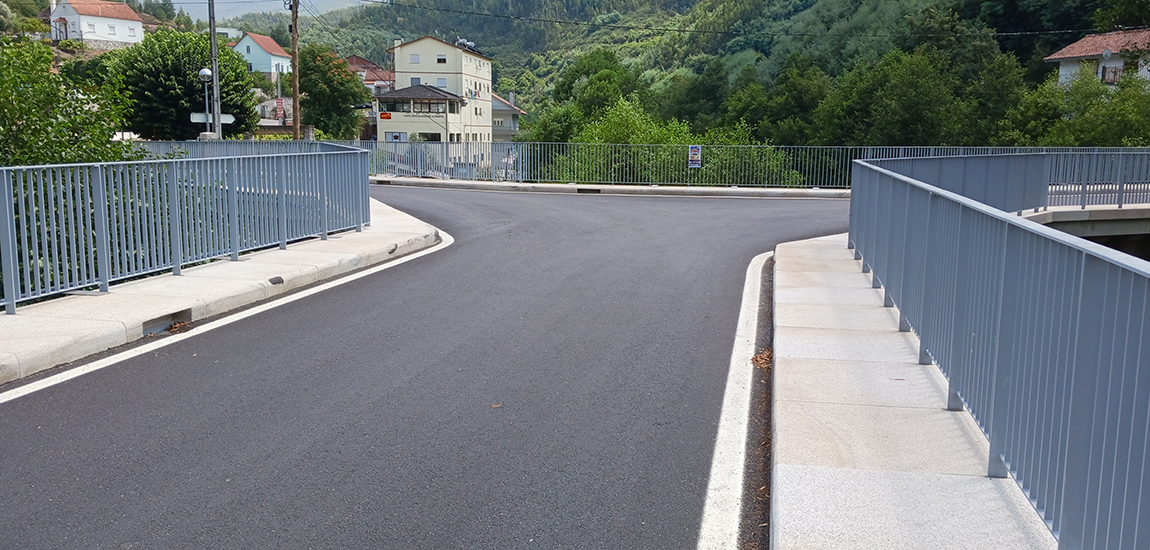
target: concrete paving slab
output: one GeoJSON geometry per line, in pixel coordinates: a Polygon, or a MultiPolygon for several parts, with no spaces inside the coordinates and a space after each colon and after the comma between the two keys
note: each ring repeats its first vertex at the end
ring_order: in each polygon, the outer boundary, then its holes
{"type": "Polygon", "coordinates": [[[780,251],[776,250],[776,255],[781,254],[784,260],[803,258],[830,260],[854,260],[854,251],[846,248],[846,239],[833,239],[821,238],[811,240],[807,246],[784,248],[780,251]]]}
{"type": "Polygon", "coordinates": [[[902,363],[843,361],[788,357],[776,357],[773,366],[775,373],[774,396],[780,401],[797,401],[936,409],[946,406],[947,382],[936,366],[902,363]]]}
{"type": "MultiPolygon", "coordinates": [[[[784,260],[782,268],[778,267],[780,264],[778,257],[776,257],[776,271],[791,272],[809,271],[825,273],[862,273],[862,265],[861,261],[855,260],[847,261],[828,259],[806,258],[792,258],[784,260]]],[[[866,276],[870,281],[870,275],[866,276]]],[[[777,253],[780,248],[776,248],[777,253]]]]}
{"type": "Polygon", "coordinates": [[[916,550],[942,548],[950,550],[1056,549],[1056,541],[1012,480],[946,474],[855,470],[804,465],[780,464],[773,471],[771,546],[773,550],[850,549],[916,550]]]}
{"type": "Polygon", "coordinates": [[[872,362],[917,363],[919,346],[917,338],[913,334],[887,330],[832,330],[820,328],[794,327],[777,327],[775,331],[774,356],[780,358],[801,357],[815,359],[852,360],[872,362]]]}
{"type": "Polygon", "coordinates": [[[270,249],[243,255],[240,261],[221,260],[184,269],[181,276],[163,275],[112,285],[110,292],[65,296],[35,304],[19,306],[16,315],[0,315],[0,384],[138,339],[157,322],[164,327],[172,321],[196,320],[220,314],[312,283],[331,278],[433,246],[439,241],[438,229],[373,199],[370,206],[372,223],[361,232],[351,231],[333,235],[328,240],[310,239],[289,245],[288,250],[270,249]],[[283,278],[283,283],[274,284],[269,281],[275,277],[283,278]]]}
{"type": "Polygon", "coordinates": [[[794,271],[780,271],[776,269],[775,276],[775,285],[781,287],[825,286],[836,288],[872,288],[872,279],[870,275],[863,273],[859,270],[853,270],[849,272],[794,271]]]}
{"type": "Polygon", "coordinates": [[[776,464],[797,464],[910,472],[926,472],[977,476],[986,474],[989,446],[971,416],[964,411],[952,412],[941,406],[932,409],[780,400],[776,402],[773,410],[776,436],[773,443],[773,454],[776,464]]]}
{"type": "Polygon", "coordinates": [[[897,309],[883,307],[879,304],[861,305],[837,304],[782,304],[777,307],[775,313],[775,323],[779,326],[855,330],[865,330],[880,327],[898,327],[899,315],[897,309]]]}
{"type": "Polygon", "coordinates": [[[882,289],[864,288],[833,288],[822,286],[806,286],[804,287],[791,287],[785,292],[776,293],[775,298],[776,305],[793,304],[828,304],[851,305],[882,305],[884,295],[882,289]]]}

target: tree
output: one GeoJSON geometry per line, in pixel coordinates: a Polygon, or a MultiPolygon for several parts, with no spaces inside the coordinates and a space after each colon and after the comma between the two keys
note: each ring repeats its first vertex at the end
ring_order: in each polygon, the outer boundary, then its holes
{"type": "Polygon", "coordinates": [[[969,108],[955,95],[960,83],[957,77],[946,69],[946,59],[931,47],[922,47],[911,53],[893,50],[872,66],[860,65],[845,74],[815,111],[817,142],[826,145],[859,145],[870,146],[893,145],[951,145],[961,140],[960,125],[969,108]]]}
{"type": "MultiPolygon", "coordinates": [[[[597,82],[609,82],[618,87],[621,97],[629,94],[636,90],[637,84],[635,73],[621,64],[615,52],[604,49],[597,49],[577,59],[573,64],[563,71],[553,90],[553,97],[558,103],[571,99],[575,96],[577,83],[581,80],[588,81],[594,76],[598,76],[597,82]]],[[[598,86],[596,90],[601,90],[603,86],[598,86]]]]}
{"type": "Polygon", "coordinates": [[[126,102],[114,78],[102,86],[78,87],[52,71],[53,54],[50,48],[37,42],[0,38],[0,166],[120,161],[134,158],[130,143],[111,140],[115,132],[122,128],[126,102]]]}
{"type": "Polygon", "coordinates": [[[363,118],[353,106],[371,101],[371,94],[356,73],[351,71],[346,61],[335,54],[329,46],[313,43],[304,47],[299,53],[300,77],[300,91],[303,95],[300,107],[303,112],[302,123],[311,125],[336,139],[352,139],[357,133],[363,118]]]}
{"type": "Polygon", "coordinates": [[[570,101],[557,105],[551,105],[545,108],[539,116],[522,130],[524,141],[543,143],[562,143],[571,141],[583,128],[586,123],[586,118],[582,111],[570,101]]]}
{"type": "Polygon", "coordinates": [[[812,64],[810,59],[801,54],[795,53],[790,56],[767,95],[766,116],[757,129],[761,139],[768,139],[777,144],[788,145],[805,145],[810,143],[814,129],[814,114],[819,105],[832,89],[833,81],[826,73],[812,64]]]}
{"type": "Polygon", "coordinates": [[[1053,74],[1042,86],[1030,93],[1008,115],[1009,127],[999,139],[1005,144],[1076,147],[1150,146],[1150,83],[1129,70],[1115,86],[1103,84],[1086,65],[1070,82],[1062,83],[1053,74]]]}
{"type": "Polygon", "coordinates": [[[288,30],[287,25],[280,24],[273,27],[270,32],[269,35],[276,43],[285,48],[290,48],[291,42],[291,35],[288,30]]]}
{"type": "MultiPolygon", "coordinates": [[[[135,102],[128,118],[131,130],[146,139],[169,140],[194,139],[204,128],[203,124],[190,122],[190,114],[204,110],[203,83],[197,79],[198,70],[210,66],[210,44],[208,35],[181,33],[168,28],[145,36],[143,41],[124,50],[115,58],[114,71],[122,76],[128,96],[135,102]]],[[[222,126],[225,135],[235,136],[255,129],[259,121],[251,91],[252,83],[243,57],[228,48],[220,48],[218,57],[221,108],[224,113],[234,115],[236,122],[222,126]]]]}
{"type": "Polygon", "coordinates": [[[190,16],[181,8],[180,8],[174,19],[175,27],[178,30],[182,32],[195,32],[195,26],[190,16]]]}
{"type": "Polygon", "coordinates": [[[1094,14],[1094,25],[1101,31],[1106,32],[1121,27],[1143,27],[1150,23],[1150,0],[1101,0],[1099,9],[1094,14]]]}
{"type": "Polygon", "coordinates": [[[28,17],[21,20],[17,25],[16,32],[21,33],[28,33],[45,34],[51,30],[48,25],[36,17],[28,17]]]}
{"type": "Polygon", "coordinates": [[[17,17],[9,8],[6,4],[0,2],[0,33],[6,33],[15,30],[17,26],[17,17]]]}

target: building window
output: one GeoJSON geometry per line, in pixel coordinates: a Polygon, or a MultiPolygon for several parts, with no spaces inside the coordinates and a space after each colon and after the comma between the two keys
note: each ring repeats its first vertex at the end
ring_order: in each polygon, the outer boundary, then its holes
{"type": "Polygon", "coordinates": [[[504,121],[501,119],[496,119],[493,121],[493,125],[498,126],[503,126],[504,121]]]}
{"type": "Polygon", "coordinates": [[[437,54],[437,58],[436,60],[437,64],[446,64],[447,62],[447,58],[446,54],[437,54]]]}
{"type": "Polygon", "coordinates": [[[115,36],[116,34],[116,29],[115,25],[108,25],[108,32],[109,36],[115,36]]]}
{"type": "Polygon", "coordinates": [[[128,30],[128,36],[131,37],[135,37],[136,35],[136,31],[135,27],[129,27],[128,30]]]}
{"type": "Polygon", "coordinates": [[[453,102],[449,102],[448,107],[450,114],[454,114],[458,113],[457,102],[451,101],[453,102]]]}
{"type": "Polygon", "coordinates": [[[445,78],[437,78],[436,83],[437,88],[446,89],[447,85],[447,79],[445,78]]]}
{"type": "Polygon", "coordinates": [[[90,33],[94,33],[96,32],[96,28],[94,23],[89,23],[88,26],[88,32],[90,33]]]}
{"type": "Polygon", "coordinates": [[[248,46],[246,46],[246,53],[250,54],[251,52],[251,50],[250,45],[248,46]]]}
{"type": "Polygon", "coordinates": [[[1116,84],[1121,78],[1123,67],[1105,67],[1103,70],[1103,82],[1109,84],[1116,84]]]}
{"type": "Polygon", "coordinates": [[[412,64],[419,64],[420,62],[420,54],[410,54],[409,58],[409,62],[412,64]]]}
{"type": "Polygon", "coordinates": [[[249,72],[253,72],[254,71],[252,62],[247,64],[247,65],[249,72]]]}
{"type": "Polygon", "coordinates": [[[412,77],[410,81],[410,84],[412,87],[421,85],[421,83],[420,78],[416,77],[412,77]]]}

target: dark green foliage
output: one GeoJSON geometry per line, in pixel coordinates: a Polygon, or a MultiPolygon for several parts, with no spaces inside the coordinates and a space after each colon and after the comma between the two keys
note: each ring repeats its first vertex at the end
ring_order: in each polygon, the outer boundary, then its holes
{"type": "Polygon", "coordinates": [[[758,129],[761,139],[768,139],[778,145],[804,145],[811,142],[815,112],[818,106],[826,97],[833,85],[833,79],[819,68],[814,66],[808,58],[800,54],[793,54],[788,60],[768,94],[764,118],[760,123],[758,129]]]}
{"type": "MultiPolygon", "coordinates": [[[[190,114],[204,110],[203,84],[197,78],[198,70],[210,65],[210,51],[209,36],[201,33],[183,33],[165,29],[145,36],[143,41],[123,50],[115,59],[115,71],[122,75],[127,93],[134,103],[129,119],[129,129],[146,139],[169,140],[195,139],[204,128],[203,124],[190,122],[190,114]]],[[[225,136],[237,136],[255,129],[259,119],[251,92],[252,83],[244,59],[229,48],[221,48],[218,54],[221,110],[236,117],[235,123],[222,125],[225,136]]]]}
{"type": "Polygon", "coordinates": [[[124,142],[111,141],[113,134],[123,126],[125,101],[116,78],[108,78],[102,86],[79,86],[51,72],[52,52],[48,47],[36,42],[0,38],[0,166],[97,162],[126,160],[134,157],[131,146],[124,142]]]}
{"type": "Polygon", "coordinates": [[[13,13],[19,16],[27,18],[35,18],[40,11],[49,7],[49,0],[3,0],[3,3],[7,5],[13,13]]]}
{"type": "Polygon", "coordinates": [[[1094,21],[1097,28],[1103,32],[1123,27],[1144,27],[1150,24],[1150,0],[1101,0],[1098,11],[1094,15],[1094,21]]]}
{"type": "Polygon", "coordinates": [[[586,123],[586,118],[582,111],[570,101],[561,104],[550,106],[543,111],[533,123],[523,130],[522,141],[551,143],[570,142],[581,131],[586,123]]]}
{"type": "Polygon", "coordinates": [[[955,8],[961,17],[970,20],[978,20],[999,32],[998,42],[1004,50],[1014,53],[1023,63],[1026,69],[1026,79],[1030,82],[1041,82],[1055,66],[1044,62],[1043,58],[1063,47],[1083,37],[1093,26],[1093,16],[1102,3],[1098,0],[1029,0],[1024,2],[1003,0],[988,1],[976,0],[955,0],[955,8]],[[1080,31],[1052,33],[1043,31],[1080,31]]]}
{"type": "Polygon", "coordinates": [[[935,48],[923,47],[910,54],[894,49],[873,66],[860,65],[846,74],[815,111],[816,141],[821,144],[878,146],[885,145],[951,145],[961,141],[959,130],[968,106],[955,94],[961,84],[955,75],[945,70],[945,59],[935,48]]]}
{"type": "Polygon", "coordinates": [[[1056,75],[1052,75],[1045,83],[1026,95],[1018,105],[1009,112],[1005,131],[999,137],[999,143],[1007,145],[1062,146],[1085,147],[1150,146],[1150,83],[1127,72],[1115,87],[1100,82],[1087,68],[1067,84],[1060,84],[1056,75]]]}
{"type": "Polygon", "coordinates": [[[718,122],[721,115],[721,108],[728,95],[728,70],[720,59],[712,59],[703,66],[701,73],[674,74],[665,88],[653,98],[654,109],[664,120],[675,119],[687,122],[693,132],[704,133],[718,122]]]}
{"type": "Polygon", "coordinates": [[[303,124],[312,125],[333,139],[350,139],[355,138],[363,117],[352,106],[371,101],[371,95],[356,73],[351,71],[346,61],[336,55],[329,47],[318,44],[310,44],[300,50],[300,81],[302,120],[303,124]]]}

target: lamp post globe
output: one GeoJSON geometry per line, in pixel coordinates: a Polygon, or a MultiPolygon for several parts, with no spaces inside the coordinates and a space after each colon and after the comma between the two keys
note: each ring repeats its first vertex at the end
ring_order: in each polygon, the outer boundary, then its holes
{"type": "Polygon", "coordinates": [[[206,131],[210,133],[212,119],[208,93],[208,85],[212,78],[212,71],[208,68],[201,68],[198,73],[198,78],[204,85],[204,91],[206,123],[206,131]]]}

